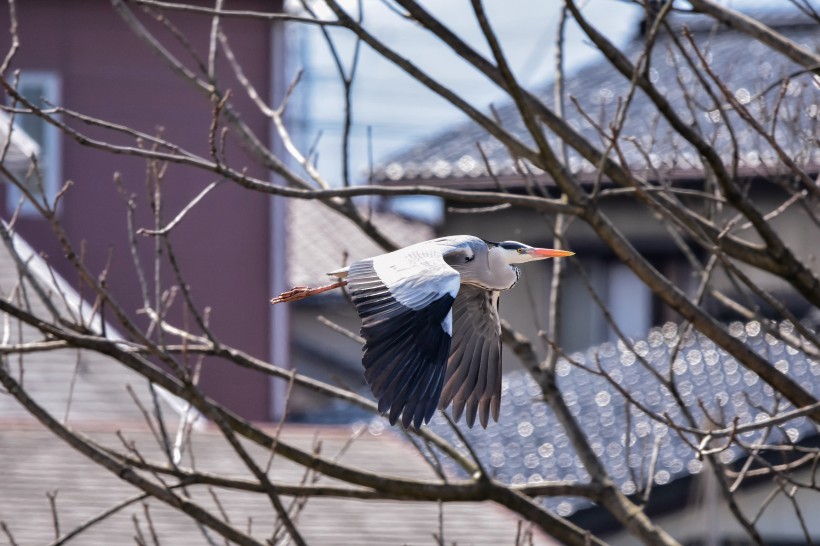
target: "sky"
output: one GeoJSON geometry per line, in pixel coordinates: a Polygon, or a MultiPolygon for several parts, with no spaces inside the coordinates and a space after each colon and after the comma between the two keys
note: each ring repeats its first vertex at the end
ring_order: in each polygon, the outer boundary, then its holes
{"type": "MultiPolygon", "coordinates": [[[[387,156],[465,119],[463,114],[363,44],[352,91],[353,117],[350,176],[353,183],[366,182],[370,161],[377,165],[387,156]]],[[[298,25],[293,41],[295,51],[288,55],[293,69],[300,66],[304,72],[288,122],[304,148],[309,149],[320,135],[316,150],[319,169],[334,185],[342,182],[341,145],[344,122],[343,88],[325,39],[316,27],[298,25]]],[[[383,2],[376,0],[363,0],[365,28],[479,109],[486,111],[492,102],[503,100],[503,94],[497,87],[455,55],[443,44],[415,25],[402,19],[383,2]]],[[[494,0],[485,2],[485,7],[510,64],[521,82],[530,88],[548,83],[555,71],[555,40],[559,18],[559,2],[539,0],[494,0]]],[[[592,22],[618,42],[623,42],[633,35],[641,10],[619,0],[590,0],[583,4],[585,12],[592,22]]],[[[489,50],[476,22],[469,0],[438,0],[421,3],[468,43],[489,57],[489,50]]],[[[579,29],[572,27],[567,32],[567,68],[572,69],[593,58],[594,49],[583,41],[579,29]]],[[[331,36],[348,70],[351,64],[355,40],[351,33],[337,28],[331,36]]],[[[356,12],[357,1],[343,0],[342,5],[352,13],[356,12]]]]}

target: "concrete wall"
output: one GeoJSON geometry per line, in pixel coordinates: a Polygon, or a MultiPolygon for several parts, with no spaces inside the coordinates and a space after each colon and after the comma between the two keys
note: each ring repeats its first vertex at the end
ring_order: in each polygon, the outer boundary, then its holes
{"type": "MultiPolygon", "coordinates": [[[[673,514],[656,518],[653,520],[680,542],[696,541],[700,544],[752,544],[747,536],[721,499],[681,499],[682,509],[673,514]]],[[[795,513],[792,501],[780,492],[762,514],[756,527],[765,542],[802,544],[806,542],[799,520],[795,513]]],[[[820,520],[816,516],[820,511],[820,492],[801,489],[793,498],[799,505],[806,528],[815,543],[820,539],[820,520]]],[[[748,519],[753,519],[775,485],[770,482],[741,490],[736,496],[739,506],[748,519]]],[[[637,539],[626,532],[601,537],[612,546],[626,546],[635,544],[637,539]]],[[[812,479],[810,469],[795,473],[794,478],[802,483],[810,483],[812,479]]],[[[703,472],[700,476],[703,480],[702,486],[709,489],[705,483],[712,477],[703,472]]]]}

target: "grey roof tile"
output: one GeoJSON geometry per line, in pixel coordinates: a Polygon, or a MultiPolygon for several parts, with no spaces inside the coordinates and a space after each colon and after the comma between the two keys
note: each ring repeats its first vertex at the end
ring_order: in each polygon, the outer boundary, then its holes
{"type": "MultiPolygon", "coordinates": [[[[56,491],[61,530],[66,532],[138,491],[75,452],[42,428],[28,428],[21,430],[0,429],[0,460],[13,462],[11,468],[4,466],[4,479],[0,481],[0,521],[5,521],[20,546],[49,543],[54,537],[46,492],[56,491]]],[[[432,534],[439,532],[438,506],[434,503],[369,501],[318,497],[308,500],[296,523],[308,544],[380,546],[386,544],[436,544],[432,534]]],[[[330,458],[344,450],[339,462],[370,471],[411,478],[435,479],[435,474],[410,445],[386,431],[366,432],[351,441],[353,430],[348,428],[286,426],[281,439],[306,449],[320,442],[322,454],[330,458]]],[[[444,505],[444,538],[447,543],[483,545],[513,544],[517,531],[517,518],[492,503],[454,503],[444,505]]],[[[263,495],[215,489],[232,525],[245,529],[250,522],[255,538],[264,541],[270,534],[274,517],[269,500],[263,495]]],[[[216,429],[209,428],[194,432],[192,441],[196,469],[249,479],[253,478],[216,429]]],[[[130,543],[135,533],[132,518],[136,517],[144,533],[149,534],[142,506],[137,504],[126,508],[113,517],[93,527],[78,537],[76,543],[91,546],[130,543]]],[[[155,501],[149,501],[150,513],[161,544],[205,544],[205,540],[190,519],[155,501]]],[[[275,480],[298,485],[305,476],[305,469],[277,456],[273,462],[271,473],[275,480]]],[[[145,429],[125,429],[122,435],[136,444],[145,457],[162,460],[154,439],[145,429]]],[[[207,487],[193,486],[188,489],[193,501],[209,509],[215,506],[207,487]]],[[[91,433],[95,440],[115,448],[122,446],[112,430],[101,428],[91,433]]],[[[250,446],[250,453],[264,464],[270,455],[267,451],[250,446]]],[[[557,543],[536,531],[533,544],[548,545],[557,543]]],[[[332,480],[320,478],[318,484],[332,484],[332,480]]],[[[191,464],[187,456],[182,464],[191,464]]]]}
{"type": "MultiPolygon", "coordinates": [[[[779,93],[777,82],[801,68],[745,34],[725,28],[716,28],[712,20],[702,16],[678,15],[672,26],[688,25],[714,70],[763,125],[770,127],[777,111],[776,140],[799,165],[820,166],[820,147],[816,138],[820,131],[820,85],[812,73],[803,73],[789,80],[780,109],[775,108],[779,93]],[[776,86],[759,100],[754,98],[772,85],[776,86]]],[[[433,179],[476,186],[492,184],[477,146],[482,147],[495,174],[501,176],[517,175],[516,165],[505,147],[474,122],[468,121],[385,159],[375,173],[380,182],[407,182],[433,179]]],[[[658,175],[687,177],[703,171],[701,161],[695,149],[674,132],[666,121],[659,118],[656,107],[642,91],[638,90],[629,110],[620,139],[624,157],[632,169],[658,175]]],[[[732,148],[727,124],[679,53],[672,50],[669,35],[661,35],[653,51],[649,77],[687,123],[696,126],[706,140],[712,142],[725,161],[730,161],[732,148]],[[685,88],[695,99],[689,103],[684,99],[685,88]]],[[[573,96],[592,121],[606,128],[615,118],[619,101],[627,96],[631,83],[602,58],[567,76],[565,88],[567,118],[570,125],[593,143],[600,145],[601,139],[594,127],[570,101],[573,96]]],[[[771,146],[742,123],[735,112],[730,111],[726,116],[735,129],[740,151],[739,165],[746,173],[765,173],[779,163],[771,146]]],[[[813,51],[820,51],[820,34],[817,23],[792,10],[755,13],[794,41],[813,51]]],[[[496,109],[503,127],[526,144],[532,141],[514,104],[505,102],[496,109]]],[[[592,173],[596,168],[571,151],[569,168],[575,173],[592,173]]],[[[643,41],[636,38],[624,50],[634,63],[643,51],[643,41]]],[[[554,105],[553,88],[551,84],[535,93],[549,106],[554,105]]],[[[547,130],[550,144],[557,149],[561,143],[547,130]]],[[[543,174],[538,169],[530,166],[532,174],[543,174]]],[[[618,162],[619,157],[613,152],[609,155],[618,162]]]]}
{"type": "MultiPolygon", "coordinates": [[[[653,368],[662,374],[672,373],[684,403],[700,426],[710,429],[710,423],[702,408],[727,428],[737,416],[739,426],[766,417],[764,410],[774,411],[777,398],[771,387],[700,333],[683,335],[676,324],[669,323],[651,330],[646,338],[634,342],[634,353],[622,343],[606,343],[570,357],[579,364],[596,370],[597,361],[612,378],[628,390],[637,401],[658,415],[666,411],[675,422],[683,422],[683,417],[671,394],[640,362],[636,355],[643,356],[653,368]],[[671,366],[669,362],[675,347],[680,341],[681,349],[671,366]]],[[[631,494],[646,481],[650,456],[656,441],[659,446],[658,460],[653,479],[656,484],[664,485],[681,477],[701,472],[702,467],[693,450],[674,430],[631,405],[631,430],[625,428],[626,400],[607,379],[561,359],[556,370],[564,399],[583,429],[591,445],[624,492],[631,494]]],[[[542,400],[540,388],[525,371],[512,371],[503,377],[500,422],[489,426],[487,430],[461,428],[491,472],[503,482],[516,484],[566,480],[586,481],[589,477],[556,417],[542,400]]],[[[734,322],[728,330],[815,396],[820,396],[820,362],[764,333],[757,322],[734,322]]],[[[792,442],[820,433],[820,428],[806,417],[797,417],[772,430],[766,440],[773,443],[792,442]]],[[[548,499],[547,504],[564,516],[587,504],[575,499],[548,499]]],[[[452,441],[458,440],[438,413],[432,423],[434,430],[452,441]]],[[[719,455],[726,462],[734,460],[742,452],[735,446],[719,455]]],[[[740,434],[741,439],[747,441],[761,439],[761,430],[740,434]]],[[[785,322],[779,328],[792,334],[793,327],[785,322]]],[[[776,413],[787,411],[791,406],[782,402],[776,413]]]]}

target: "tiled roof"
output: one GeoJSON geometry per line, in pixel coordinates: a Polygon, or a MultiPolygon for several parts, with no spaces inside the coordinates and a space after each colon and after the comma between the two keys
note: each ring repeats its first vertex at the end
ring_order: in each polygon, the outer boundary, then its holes
{"type": "MultiPolygon", "coordinates": [[[[690,446],[670,427],[654,420],[635,406],[631,407],[631,430],[626,429],[627,400],[605,379],[560,359],[557,365],[558,380],[564,399],[582,427],[594,451],[602,460],[624,492],[631,494],[645,484],[654,445],[658,441],[659,452],[653,478],[655,484],[664,485],[684,476],[698,473],[704,468],[690,446]]],[[[562,480],[586,481],[589,477],[554,414],[541,399],[540,389],[526,372],[514,371],[503,376],[500,421],[486,429],[462,429],[489,470],[504,482],[515,484],[562,480]]],[[[735,416],[741,426],[767,416],[758,407],[772,411],[776,398],[771,387],[699,332],[685,336],[671,370],[684,403],[701,426],[709,429],[709,422],[699,404],[708,410],[711,416],[730,427],[735,416]]],[[[577,363],[596,369],[597,363],[639,402],[658,414],[666,413],[676,422],[683,423],[681,412],[671,395],[636,358],[636,353],[663,375],[670,374],[670,358],[682,335],[675,323],[668,323],[634,344],[634,354],[621,343],[607,343],[570,357],[577,363]]],[[[820,397],[820,363],[763,332],[758,322],[741,323],[730,324],[729,331],[816,397],[820,397]]],[[[797,417],[772,430],[766,442],[797,441],[820,432],[818,426],[805,417],[797,417]]],[[[586,504],[578,499],[558,498],[547,501],[560,515],[568,515],[586,504]]],[[[433,421],[434,430],[455,442],[455,437],[440,414],[433,421]]],[[[740,453],[736,446],[720,453],[723,462],[733,461],[740,453]]],[[[740,438],[748,442],[761,439],[763,431],[741,433],[740,438]]],[[[781,330],[791,333],[794,327],[782,323],[781,330]]],[[[787,411],[791,406],[784,404],[776,412],[787,411]]]]}
{"type": "MultiPolygon", "coordinates": [[[[55,537],[46,493],[56,492],[61,531],[65,532],[139,492],[77,453],[40,427],[22,430],[0,429],[0,458],[3,462],[3,478],[0,482],[0,516],[21,546],[50,543],[55,537]]],[[[439,534],[439,515],[436,503],[372,501],[319,497],[308,500],[296,523],[308,544],[334,546],[381,546],[387,544],[425,545],[437,543],[432,534],[439,534]]],[[[320,445],[322,455],[331,458],[340,453],[339,462],[365,470],[409,478],[435,479],[435,474],[413,447],[379,427],[351,441],[351,428],[285,426],[281,439],[305,449],[320,445]]],[[[445,544],[483,545],[514,544],[518,523],[514,515],[491,503],[448,503],[443,506],[445,544]]],[[[275,517],[266,495],[214,489],[231,523],[242,530],[250,526],[257,540],[269,539],[275,517]]],[[[192,444],[196,469],[251,480],[252,476],[217,430],[211,428],[193,433],[192,444]]],[[[145,536],[150,536],[142,505],[137,502],[79,536],[72,542],[88,546],[133,543],[136,518],[145,536]]],[[[176,512],[157,501],[149,501],[151,518],[160,544],[208,544],[189,517],[176,512]]],[[[299,485],[305,477],[305,469],[276,456],[270,475],[278,482],[299,485]]],[[[162,460],[153,435],[145,430],[123,430],[123,436],[134,443],[147,459],[162,460]]],[[[210,492],[202,485],[187,488],[193,501],[216,512],[210,492]]],[[[111,427],[90,433],[104,445],[119,449],[123,446],[111,427]]],[[[269,452],[251,446],[250,452],[264,467],[269,457],[269,452]]],[[[534,533],[534,545],[558,544],[539,532],[534,533]]],[[[321,478],[317,485],[333,485],[332,480],[321,478]]],[[[186,456],[183,465],[190,466],[190,459],[186,456]]]]}
{"type": "MultiPolygon", "coordinates": [[[[474,122],[468,120],[383,161],[375,176],[381,182],[409,182],[436,179],[475,186],[492,184],[477,145],[483,149],[495,174],[506,177],[517,174],[512,158],[502,144],[474,122]]],[[[672,22],[677,27],[685,24],[692,30],[696,43],[705,51],[714,71],[721,76],[741,103],[746,103],[752,114],[766,127],[770,127],[779,93],[777,84],[760,101],[753,98],[779,80],[801,68],[766,46],[739,32],[715,26],[713,20],[702,16],[676,14],[672,22]]],[[[620,138],[624,157],[632,169],[640,171],[655,168],[668,175],[686,177],[702,172],[703,166],[695,149],[674,132],[666,121],[660,119],[655,106],[643,92],[638,90],[630,107],[620,138]]],[[[648,77],[688,124],[695,125],[728,163],[732,146],[726,123],[679,52],[675,51],[668,35],[661,34],[654,48],[648,77]],[[694,101],[685,101],[681,83],[694,97],[694,101]]],[[[626,97],[631,83],[602,58],[567,77],[565,86],[566,114],[569,124],[591,142],[600,146],[601,139],[591,123],[581,115],[568,97],[575,97],[583,109],[599,125],[606,128],[614,120],[620,99],[626,97]]],[[[820,166],[820,148],[816,139],[820,130],[820,84],[812,73],[804,73],[789,80],[781,106],[777,111],[776,140],[799,165],[820,166]]],[[[746,126],[734,111],[727,114],[734,127],[740,150],[740,167],[747,173],[764,172],[779,163],[771,146],[746,126]]],[[[795,42],[812,51],[820,51],[820,34],[817,24],[794,10],[751,12],[795,42]]],[[[511,102],[496,108],[502,127],[527,144],[532,142],[516,108],[511,102]]],[[[569,168],[576,173],[592,173],[596,168],[571,151],[569,168]]],[[[643,51],[643,40],[638,36],[625,49],[625,54],[634,63],[643,51]]],[[[547,106],[554,105],[553,86],[549,85],[536,93],[547,106]]],[[[554,149],[559,149],[560,142],[547,130],[548,138],[554,149]]],[[[534,175],[542,172],[532,167],[534,175]]]]}
{"type": "MultiPolygon", "coordinates": [[[[360,230],[353,222],[319,202],[310,200],[293,199],[288,202],[288,222],[289,282],[293,285],[311,285],[327,282],[326,273],[344,266],[355,260],[380,254],[385,251],[360,230]]],[[[430,239],[435,237],[432,227],[424,223],[407,219],[394,213],[377,211],[370,214],[365,210],[363,215],[400,247],[430,239]]]]}

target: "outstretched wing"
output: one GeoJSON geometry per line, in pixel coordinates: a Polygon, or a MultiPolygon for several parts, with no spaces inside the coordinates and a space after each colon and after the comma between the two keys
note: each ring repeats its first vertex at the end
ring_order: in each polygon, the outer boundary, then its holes
{"type": "Polygon", "coordinates": [[[361,333],[365,341],[363,360],[365,378],[378,402],[379,412],[388,413],[392,425],[402,416],[401,423],[406,429],[411,423],[417,428],[430,419],[435,411],[444,381],[452,334],[452,306],[460,287],[460,275],[443,260],[458,251],[451,247],[415,245],[398,251],[353,263],[349,269],[348,286],[352,300],[362,321],[361,333]]]}
{"type": "Polygon", "coordinates": [[[464,412],[468,426],[472,428],[478,415],[482,427],[487,428],[490,412],[494,421],[498,422],[501,391],[501,330],[497,308],[499,296],[499,291],[490,291],[474,286],[465,284],[461,288],[453,306],[453,337],[451,354],[448,361],[445,383],[439,406],[442,410],[452,402],[453,406],[453,418],[457,421],[464,412]]]}

